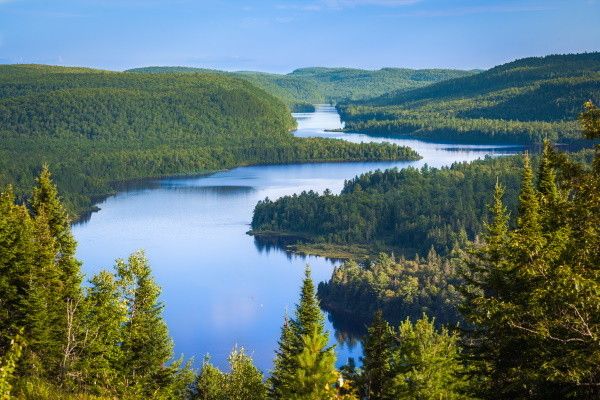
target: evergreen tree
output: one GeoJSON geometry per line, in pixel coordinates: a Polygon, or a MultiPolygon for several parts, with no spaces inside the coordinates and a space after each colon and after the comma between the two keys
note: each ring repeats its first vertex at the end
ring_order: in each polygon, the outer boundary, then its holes
{"type": "Polygon", "coordinates": [[[117,260],[116,267],[119,279],[118,283],[122,291],[122,295],[127,307],[127,321],[124,326],[122,342],[123,359],[121,368],[126,384],[135,390],[148,395],[159,389],[156,383],[165,377],[162,376],[170,371],[163,367],[172,355],[172,342],[169,336],[167,327],[162,317],[163,305],[159,301],[160,289],[151,276],[151,271],[144,253],[140,251],[131,255],[126,263],[124,260],[117,260]]]}
{"type": "Polygon", "coordinates": [[[318,332],[318,328],[314,327],[311,333],[302,335],[302,349],[300,353],[296,355],[296,360],[297,368],[291,384],[287,389],[284,398],[299,400],[320,400],[335,399],[337,395],[337,390],[335,384],[338,378],[338,373],[335,368],[335,354],[333,348],[328,346],[328,339],[327,335],[318,332]]]}
{"type": "Polygon", "coordinates": [[[8,349],[14,336],[24,325],[27,314],[26,301],[29,290],[30,275],[33,262],[33,242],[34,228],[27,210],[22,206],[15,205],[15,197],[11,186],[7,186],[0,196],[0,327],[0,352],[8,349]]]}
{"type": "Polygon", "coordinates": [[[584,112],[580,116],[580,120],[583,130],[585,138],[589,139],[593,139],[600,138],[600,108],[594,105],[592,101],[587,101],[584,105],[584,112]]]}
{"type": "Polygon", "coordinates": [[[47,165],[44,165],[37,179],[37,185],[33,190],[33,194],[31,200],[31,207],[34,218],[43,212],[46,215],[51,235],[55,238],[57,247],[56,261],[63,274],[62,279],[64,287],[63,292],[64,298],[77,299],[81,296],[81,278],[80,263],[75,259],[76,242],[72,234],[70,226],[70,220],[66,210],[60,200],[56,186],[52,180],[50,172],[47,165]]]}
{"type": "MultiPolygon", "coordinates": [[[[60,349],[60,368],[55,368],[52,360],[48,360],[48,366],[47,370],[54,374],[59,373],[62,380],[71,374],[71,370],[77,357],[80,329],[82,329],[81,310],[82,292],[81,288],[82,278],[79,261],[75,257],[76,243],[71,231],[70,222],[67,212],[60,200],[57,189],[52,179],[47,165],[44,165],[36,181],[30,203],[33,216],[36,220],[42,218],[48,226],[49,235],[53,238],[54,263],[60,272],[60,286],[48,289],[55,290],[56,303],[49,304],[48,311],[53,314],[50,318],[55,322],[55,335],[52,346],[57,345],[60,349]]],[[[59,356],[57,351],[55,357],[59,356]]]]}
{"type": "Polygon", "coordinates": [[[383,314],[379,309],[375,314],[373,321],[368,329],[367,334],[363,342],[363,369],[361,382],[363,387],[364,395],[371,400],[379,400],[384,399],[384,391],[391,378],[391,366],[390,364],[393,347],[393,342],[392,329],[383,317],[383,314]]]}
{"type": "Polygon", "coordinates": [[[194,398],[198,400],[227,400],[226,396],[225,387],[226,378],[224,373],[210,363],[209,357],[206,357],[203,362],[201,369],[196,381],[195,386],[196,388],[194,398]]]}
{"type": "Polygon", "coordinates": [[[34,254],[32,267],[29,277],[29,284],[27,297],[25,301],[27,312],[25,324],[28,345],[26,349],[24,359],[27,363],[27,369],[30,374],[39,375],[45,374],[53,378],[58,378],[56,373],[60,371],[64,364],[65,355],[64,351],[65,327],[65,304],[63,300],[61,291],[63,287],[62,275],[55,261],[56,249],[56,240],[51,234],[47,217],[45,211],[41,210],[33,222],[34,228],[34,254]]]}
{"type": "Polygon", "coordinates": [[[295,352],[295,337],[292,324],[286,314],[283,326],[282,326],[280,338],[278,342],[278,346],[273,364],[274,364],[268,383],[269,391],[269,397],[273,399],[283,399],[284,389],[289,386],[296,368],[294,356],[295,352]]]}
{"type": "Polygon", "coordinates": [[[22,335],[19,332],[11,341],[7,353],[0,357],[0,400],[11,400],[12,396],[11,395],[13,385],[12,385],[18,361],[21,357],[24,343],[22,335]]]}
{"type": "Polygon", "coordinates": [[[263,375],[254,365],[252,359],[245,353],[243,349],[234,349],[230,355],[228,360],[230,365],[230,372],[226,377],[226,391],[228,400],[267,400],[267,390],[263,380],[263,375]]]}
{"type": "Polygon", "coordinates": [[[504,222],[501,229],[489,229],[484,242],[475,252],[474,260],[469,265],[469,287],[463,308],[466,318],[474,329],[470,331],[466,341],[469,351],[481,374],[487,377],[484,393],[488,398],[508,399],[519,398],[538,399],[571,397],[576,398],[596,398],[599,394],[600,372],[597,367],[600,361],[600,346],[597,340],[600,335],[600,281],[597,276],[600,258],[600,175],[569,160],[546,143],[540,164],[538,191],[533,185],[533,172],[526,158],[516,229],[506,231],[504,222]]]}
{"type": "Polygon", "coordinates": [[[324,333],[324,316],[319,306],[319,302],[317,298],[314,283],[311,276],[310,268],[307,266],[305,270],[305,276],[301,287],[300,300],[296,308],[295,318],[292,323],[295,331],[296,337],[299,338],[303,335],[312,334],[315,330],[319,335],[324,333]]]}
{"type": "Polygon", "coordinates": [[[433,321],[425,316],[414,324],[408,319],[399,326],[398,333],[398,345],[394,352],[393,361],[393,370],[394,376],[386,390],[386,399],[465,399],[469,397],[464,393],[468,390],[468,383],[464,378],[464,368],[459,359],[459,348],[457,344],[458,339],[456,335],[451,335],[444,327],[440,332],[436,331],[433,321]]]}
{"type": "Polygon", "coordinates": [[[284,324],[278,350],[276,354],[274,375],[270,382],[270,392],[274,398],[289,399],[325,399],[330,397],[318,397],[322,396],[336,396],[337,392],[333,384],[338,376],[335,370],[335,355],[333,348],[327,347],[328,335],[324,327],[324,316],[319,305],[309,267],[307,265],[301,289],[299,302],[296,307],[294,319],[288,323],[287,318],[284,324]]]}
{"type": "Polygon", "coordinates": [[[127,320],[127,307],[120,294],[118,286],[114,275],[106,271],[101,271],[90,280],[90,286],[86,289],[85,304],[85,326],[87,330],[86,335],[88,339],[82,349],[81,361],[78,367],[83,373],[85,377],[84,384],[98,393],[110,393],[115,394],[118,384],[119,372],[118,368],[121,364],[123,355],[120,345],[123,339],[123,325],[127,320]]]}

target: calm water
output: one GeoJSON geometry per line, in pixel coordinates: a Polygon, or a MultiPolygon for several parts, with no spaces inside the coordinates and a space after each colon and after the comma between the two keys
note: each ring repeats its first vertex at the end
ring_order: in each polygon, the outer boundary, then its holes
{"type": "MultiPolygon", "coordinates": [[[[375,138],[360,134],[330,133],[323,130],[341,127],[339,117],[334,108],[320,105],[315,113],[294,114],[300,124],[296,135],[341,138],[355,142],[387,140],[412,147],[425,158],[416,162],[387,162],[285,165],[242,167],[208,176],[157,180],[142,187],[122,192],[100,203],[101,210],[93,215],[89,221],[73,226],[74,233],[79,243],[78,256],[84,263],[84,270],[88,277],[103,269],[112,267],[115,258],[125,258],[135,250],[144,249],[151,262],[156,279],[163,289],[162,298],[166,306],[165,316],[175,343],[175,351],[188,357],[195,356],[197,364],[209,352],[213,362],[220,367],[226,366],[226,357],[235,345],[244,347],[254,358],[258,366],[265,371],[269,371],[285,311],[293,312],[305,264],[311,264],[315,282],[328,280],[334,265],[324,258],[294,256],[278,249],[267,249],[256,244],[254,238],[247,235],[254,205],[265,197],[274,198],[311,189],[321,192],[327,188],[339,193],[345,180],[373,169],[424,165],[441,166],[457,161],[473,160],[488,154],[506,154],[514,152],[514,148],[498,146],[470,146],[427,143],[418,141],[375,138]]],[[[338,361],[343,364],[349,357],[358,357],[361,353],[360,343],[343,340],[344,332],[338,332],[328,323],[332,344],[337,343],[338,361]]]]}

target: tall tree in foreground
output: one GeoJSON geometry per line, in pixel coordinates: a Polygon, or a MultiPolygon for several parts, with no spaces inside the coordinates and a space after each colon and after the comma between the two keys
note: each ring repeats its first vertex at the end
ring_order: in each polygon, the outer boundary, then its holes
{"type": "Polygon", "coordinates": [[[160,289],[151,276],[151,272],[148,261],[143,252],[136,252],[130,256],[126,263],[124,260],[117,260],[116,268],[119,279],[119,283],[127,308],[127,321],[124,327],[122,342],[123,359],[122,369],[126,382],[142,393],[150,395],[161,388],[156,385],[161,379],[161,375],[167,372],[164,366],[172,355],[172,342],[169,336],[167,327],[162,317],[163,305],[159,300],[160,289]]]}
{"type": "Polygon", "coordinates": [[[275,360],[274,378],[270,380],[270,392],[275,398],[288,399],[323,399],[336,398],[337,394],[336,381],[339,375],[335,368],[335,354],[332,348],[328,346],[328,335],[324,327],[324,316],[319,305],[310,271],[307,266],[301,289],[300,300],[296,307],[294,319],[289,322],[285,322],[275,360]]]}
{"type": "Polygon", "coordinates": [[[297,367],[295,357],[295,342],[296,338],[292,324],[287,314],[284,319],[284,323],[281,329],[281,334],[278,343],[278,348],[276,351],[273,368],[271,375],[268,381],[269,393],[269,397],[273,399],[283,399],[285,387],[289,386],[297,367]]]}
{"type": "Polygon", "coordinates": [[[390,381],[392,376],[391,371],[391,357],[394,345],[393,336],[393,330],[385,320],[381,311],[377,311],[364,339],[363,344],[363,368],[361,383],[363,394],[370,400],[380,400],[384,399],[384,392],[390,381]]]}
{"type": "MultiPolygon", "coordinates": [[[[474,328],[466,341],[473,359],[482,358],[478,364],[482,374],[489,377],[484,394],[489,398],[597,398],[600,394],[600,165],[598,150],[591,170],[576,164],[546,144],[542,157],[537,189],[534,185],[532,172],[526,161],[516,228],[499,235],[497,227],[504,224],[504,217],[497,212],[483,244],[476,249],[474,260],[470,263],[469,288],[464,307],[465,315],[474,328]]],[[[587,104],[582,119],[587,138],[600,137],[599,124],[600,114],[593,105],[587,104]]]]}
{"type": "Polygon", "coordinates": [[[204,360],[202,367],[195,384],[195,392],[193,398],[199,400],[267,400],[267,388],[263,381],[263,375],[254,365],[252,359],[241,349],[236,348],[230,354],[228,360],[230,368],[230,373],[224,373],[210,363],[208,357],[204,360]]]}
{"type": "Polygon", "coordinates": [[[466,393],[469,389],[468,381],[464,377],[464,368],[459,357],[458,336],[449,333],[444,327],[438,332],[433,321],[424,316],[413,324],[408,318],[399,327],[397,333],[397,346],[392,357],[392,364],[393,377],[385,389],[384,399],[468,399],[466,393]]]}
{"type": "Polygon", "coordinates": [[[76,243],[71,231],[70,222],[67,212],[60,200],[57,188],[53,181],[47,165],[44,165],[36,181],[30,203],[31,214],[35,221],[37,242],[36,257],[32,274],[32,301],[36,303],[30,309],[30,315],[34,318],[43,318],[45,313],[47,321],[37,321],[38,328],[43,327],[45,337],[31,338],[31,350],[43,351],[47,353],[44,357],[46,371],[50,376],[60,374],[60,380],[70,379],[78,373],[72,371],[78,352],[77,344],[79,331],[82,325],[80,308],[82,299],[81,283],[82,277],[79,261],[75,257],[76,243]]]}

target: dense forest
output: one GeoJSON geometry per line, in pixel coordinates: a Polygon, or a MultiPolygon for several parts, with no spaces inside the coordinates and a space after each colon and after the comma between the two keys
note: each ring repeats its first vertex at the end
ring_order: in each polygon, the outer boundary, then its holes
{"type": "Polygon", "coordinates": [[[409,135],[429,139],[462,141],[519,142],[540,142],[545,138],[552,140],[579,138],[580,130],[576,120],[583,102],[589,100],[600,103],[600,53],[580,54],[527,58],[501,65],[477,74],[443,81],[418,89],[392,92],[371,99],[343,102],[338,107],[348,130],[409,135]]]}
{"type": "Polygon", "coordinates": [[[147,67],[129,70],[128,72],[159,73],[180,73],[215,72],[234,76],[248,81],[283,101],[294,111],[314,111],[314,104],[325,103],[334,103],[344,100],[352,100],[378,96],[391,91],[412,89],[448,79],[470,75],[477,72],[445,69],[431,69],[417,70],[401,68],[386,68],[378,70],[366,70],[347,68],[325,68],[319,67],[298,69],[288,74],[279,74],[245,71],[228,73],[188,67],[147,67]]]}
{"type": "Polygon", "coordinates": [[[459,163],[443,168],[431,168],[426,166],[420,169],[411,168],[369,172],[346,182],[341,194],[307,192],[282,197],[274,201],[267,199],[258,203],[255,208],[252,223],[252,233],[276,236],[284,234],[297,236],[316,243],[353,244],[367,245],[375,250],[386,251],[393,250],[410,258],[417,253],[425,257],[431,248],[442,255],[446,255],[455,247],[475,239],[482,230],[488,214],[486,205],[490,200],[495,183],[498,179],[504,183],[507,193],[507,205],[511,211],[516,210],[516,202],[520,181],[521,157],[488,158],[470,163],[459,163]]]}
{"type": "Polygon", "coordinates": [[[91,208],[98,198],[114,192],[114,181],[178,174],[195,174],[247,164],[322,161],[393,159],[417,159],[418,155],[409,149],[387,144],[352,144],[340,140],[306,139],[295,138],[289,131],[296,125],[285,104],[244,80],[217,74],[130,74],[87,69],[29,65],[0,65],[0,181],[13,183],[18,196],[24,196],[43,162],[51,166],[68,208],[78,214],[91,208]]]}
{"type": "Polygon", "coordinates": [[[334,269],[331,279],[327,282],[321,282],[318,287],[318,294],[322,307],[329,312],[334,323],[338,320],[349,322],[360,330],[370,322],[376,311],[380,310],[387,321],[394,326],[408,317],[412,320],[417,320],[424,314],[434,318],[437,324],[455,325],[461,320],[458,308],[461,298],[459,287],[462,283],[458,270],[456,257],[441,257],[432,249],[426,258],[416,257],[413,261],[402,257],[397,258],[383,253],[373,260],[367,260],[363,265],[351,260],[334,269]]]}
{"type": "MultiPolygon", "coordinates": [[[[600,145],[597,149],[592,166],[578,162],[546,145],[536,169],[527,155],[523,157],[515,223],[511,224],[504,200],[505,190],[501,181],[494,184],[491,215],[479,240],[470,243],[460,257],[462,263],[459,310],[465,322],[460,331],[439,327],[426,306],[422,317],[415,317],[413,309],[397,327],[386,321],[382,312],[376,312],[364,338],[364,354],[360,368],[352,361],[337,371],[334,348],[330,347],[310,270],[306,269],[294,315],[284,318],[273,367],[267,380],[243,349],[234,349],[229,357],[230,369],[224,373],[206,359],[198,372],[181,360],[171,363],[172,343],[162,316],[163,306],[147,260],[140,251],[126,260],[117,260],[114,270],[101,272],[83,286],[80,264],[75,257],[75,245],[65,207],[47,169],[42,170],[27,204],[18,204],[10,186],[4,187],[0,196],[0,391],[1,399],[150,399],[255,400],[278,399],[318,400],[461,399],[596,399],[600,393],[600,309],[600,283],[597,276],[600,263],[600,145]]],[[[428,286],[439,276],[440,261],[432,250],[424,263],[382,256],[369,269],[377,273],[349,272],[356,264],[336,269],[335,285],[356,281],[351,275],[370,277],[375,296],[396,291],[409,303],[411,294],[424,303],[437,304],[439,296],[428,286]],[[399,279],[392,269],[406,269],[409,279],[399,279]]],[[[600,110],[588,103],[582,120],[587,137],[600,138],[600,110]]]]}

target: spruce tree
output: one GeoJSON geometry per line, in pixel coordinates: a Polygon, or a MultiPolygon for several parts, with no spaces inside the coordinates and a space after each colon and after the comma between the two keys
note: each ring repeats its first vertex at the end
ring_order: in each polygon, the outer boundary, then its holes
{"type": "Polygon", "coordinates": [[[147,260],[143,252],[139,251],[131,255],[126,263],[124,260],[117,260],[116,267],[119,279],[118,283],[127,307],[127,321],[124,326],[122,342],[123,359],[121,369],[127,385],[132,386],[134,390],[143,394],[148,394],[158,389],[157,383],[162,379],[162,375],[169,372],[164,366],[172,355],[172,343],[166,324],[162,318],[163,304],[159,301],[160,289],[151,276],[151,271],[147,260]]]}
{"type": "Polygon", "coordinates": [[[309,399],[330,398],[318,396],[335,396],[336,392],[333,384],[337,376],[335,369],[335,355],[333,348],[327,347],[328,335],[324,327],[324,316],[319,305],[309,267],[307,265],[301,289],[299,302],[296,307],[294,318],[287,327],[287,319],[284,325],[275,361],[274,377],[270,381],[270,392],[274,398],[289,399],[309,399]]]}
{"type": "Polygon", "coordinates": [[[39,375],[45,375],[49,378],[58,378],[57,372],[61,371],[64,362],[65,316],[64,300],[61,292],[63,287],[62,274],[55,261],[56,249],[56,240],[51,234],[45,210],[40,210],[34,221],[34,254],[32,268],[30,272],[28,293],[25,301],[27,310],[25,325],[28,345],[26,349],[24,359],[28,363],[27,368],[30,372],[39,375]]]}
{"type": "Polygon", "coordinates": [[[86,291],[84,307],[84,324],[87,330],[85,335],[89,338],[82,349],[81,360],[77,368],[84,373],[84,380],[83,384],[91,388],[96,392],[104,394],[115,394],[115,388],[119,383],[119,368],[123,360],[121,345],[123,338],[123,325],[127,320],[127,308],[123,298],[121,297],[115,276],[107,271],[101,271],[90,280],[90,285],[86,291]]]}
{"type": "Polygon", "coordinates": [[[317,298],[314,283],[311,276],[310,268],[307,266],[305,270],[305,276],[301,287],[300,300],[296,308],[295,317],[292,323],[295,330],[295,333],[298,338],[303,335],[312,334],[315,329],[318,335],[323,334],[324,328],[324,316],[319,306],[319,302],[317,298]]]}
{"type": "Polygon", "coordinates": [[[273,399],[283,399],[284,392],[284,388],[289,387],[296,368],[296,361],[294,357],[295,351],[295,336],[292,324],[287,315],[286,315],[281,329],[281,333],[276,352],[273,369],[270,377],[268,381],[269,393],[269,397],[273,399]]]}
{"type": "Polygon", "coordinates": [[[318,328],[314,327],[312,332],[301,336],[302,342],[302,348],[299,354],[296,355],[296,361],[297,367],[292,381],[286,391],[284,398],[296,400],[320,400],[335,399],[337,395],[337,390],[335,385],[339,375],[335,367],[335,353],[333,347],[328,347],[328,339],[327,335],[318,332],[318,328]]]}
{"type": "Polygon", "coordinates": [[[464,368],[459,358],[458,336],[450,334],[444,327],[438,332],[435,328],[434,321],[425,316],[413,324],[408,318],[398,328],[398,345],[394,352],[393,359],[393,370],[394,376],[386,388],[385,399],[468,399],[469,382],[464,378],[464,368]]]}
{"type": "Polygon", "coordinates": [[[367,331],[367,335],[363,341],[363,362],[361,382],[362,389],[361,391],[369,400],[380,400],[384,399],[384,393],[386,386],[390,383],[391,375],[391,366],[390,364],[393,347],[393,342],[392,329],[384,318],[380,309],[375,314],[372,322],[367,331]]]}
{"type": "Polygon", "coordinates": [[[213,365],[210,362],[209,357],[205,357],[202,366],[195,383],[195,390],[194,399],[201,400],[227,400],[226,385],[226,375],[213,365]]]}
{"type": "Polygon", "coordinates": [[[16,205],[14,193],[12,187],[8,185],[0,195],[0,327],[0,352],[7,350],[13,337],[24,325],[27,314],[26,301],[29,290],[30,276],[33,263],[33,242],[34,228],[28,212],[25,207],[16,205]]]}
{"type": "Polygon", "coordinates": [[[44,165],[36,181],[37,183],[33,190],[31,201],[31,207],[34,218],[41,213],[46,214],[51,235],[56,239],[57,250],[56,257],[56,261],[63,274],[62,279],[64,285],[63,294],[66,300],[68,298],[75,300],[81,296],[81,281],[82,277],[80,269],[80,263],[75,259],[76,246],[76,242],[72,234],[70,224],[71,222],[65,207],[60,200],[57,188],[52,180],[51,174],[47,165],[44,165]]]}
{"type": "Polygon", "coordinates": [[[252,359],[245,353],[243,349],[234,349],[229,357],[230,372],[226,377],[226,398],[229,400],[267,400],[267,389],[263,381],[263,375],[254,365],[252,359]]]}

